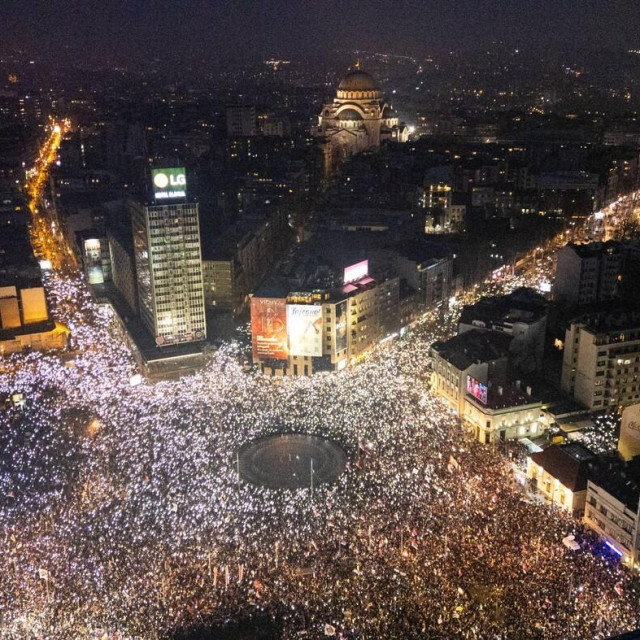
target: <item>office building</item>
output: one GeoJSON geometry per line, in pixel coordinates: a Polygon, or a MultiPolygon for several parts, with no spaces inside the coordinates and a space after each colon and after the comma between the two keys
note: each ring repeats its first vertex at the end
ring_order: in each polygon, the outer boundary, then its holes
{"type": "Polygon", "coordinates": [[[640,401],[640,311],[619,311],[615,313],[601,313],[583,317],[572,322],[566,330],[564,346],[561,385],[562,389],[591,411],[633,404],[640,401]]]}
{"type": "Polygon", "coordinates": [[[425,309],[447,305],[454,292],[453,256],[421,258],[419,253],[398,256],[397,263],[397,268],[399,276],[404,279],[409,287],[417,292],[420,305],[425,309]]]}
{"type": "Polygon", "coordinates": [[[112,279],[114,285],[134,313],[138,311],[138,297],[136,283],[136,277],[135,260],[131,235],[120,227],[114,225],[108,230],[107,235],[110,256],[112,279]]]}
{"type": "Polygon", "coordinates": [[[399,279],[395,277],[377,281],[367,274],[367,260],[354,266],[360,268],[360,272],[353,271],[353,279],[347,276],[343,287],[335,289],[318,289],[308,292],[273,293],[269,296],[267,291],[261,291],[251,300],[251,315],[254,363],[259,363],[262,371],[271,375],[310,375],[323,371],[337,371],[353,365],[365,358],[380,342],[395,335],[399,330],[399,279]]]}
{"type": "Polygon", "coordinates": [[[206,328],[198,204],[187,199],[185,186],[184,169],[170,169],[154,172],[154,203],[130,202],[139,309],[140,316],[160,347],[204,340],[206,336],[206,328]]]}
{"type": "Polygon", "coordinates": [[[610,241],[605,243],[577,244],[569,244],[562,248],[558,253],[556,279],[553,291],[556,300],[579,305],[609,300],[620,294],[625,274],[638,260],[640,249],[634,244],[610,241]]]}
{"type": "Polygon", "coordinates": [[[601,467],[598,472],[590,477],[587,487],[584,523],[599,534],[612,551],[617,554],[626,565],[640,570],[640,458],[636,458],[631,463],[622,463],[614,461],[601,467]]]}
{"type": "Polygon", "coordinates": [[[254,105],[232,105],[227,107],[226,112],[227,134],[230,137],[251,137],[258,135],[258,125],[256,109],[254,105]]]}

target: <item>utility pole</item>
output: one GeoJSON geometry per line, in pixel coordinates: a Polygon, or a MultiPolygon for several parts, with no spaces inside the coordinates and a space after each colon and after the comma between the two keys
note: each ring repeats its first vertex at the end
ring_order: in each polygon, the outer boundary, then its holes
{"type": "Polygon", "coordinates": [[[311,495],[313,495],[314,489],[314,473],[313,462],[313,458],[311,458],[310,461],[310,485],[311,495]]]}
{"type": "Polygon", "coordinates": [[[635,521],[634,534],[632,541],[632,551],[631,566],[632,570],[636,568],[637,564],[636,559],[640,553],[640,495],[639,497],[635,521]]]}

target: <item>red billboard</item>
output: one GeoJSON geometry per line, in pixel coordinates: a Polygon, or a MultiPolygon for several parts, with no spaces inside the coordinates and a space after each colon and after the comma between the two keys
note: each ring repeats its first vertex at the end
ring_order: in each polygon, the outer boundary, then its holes
{"type": "Polygon", "coordinates": [[[271,359],[286,360],[288,356],[287,343],[286,308],[286,298],[262,298],[252,297],[251,305],[252,354],[254,361],[271,359]]]}

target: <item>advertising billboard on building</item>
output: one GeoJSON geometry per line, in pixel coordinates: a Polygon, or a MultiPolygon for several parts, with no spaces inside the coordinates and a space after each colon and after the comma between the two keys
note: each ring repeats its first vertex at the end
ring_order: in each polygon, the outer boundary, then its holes
{"type": "Polygon", "coordinates": [[[470,376],[467,376],[467,392],[482,403],[486,405],[487,403],[487,393],[488,391],[487,386],[470,376]]]}
{"type": "Polygon", "coordinates": [[[252,297],[251,304],[252,352],[254,361],[271,359],[286,360],[288,356],[287,347],[286,300],[277,298],[262,298],[252,297]]]}
{"type": "Polygon", "coordinates": [[[349,266],[344,269],[344,274],[343,283],[345,284],[356,281],[368,275],[369,271],[369,260],[365,260],[360,262],[353,265],[349,266]]]}
{"type": "Polygon", "coordinates": [[[618,449],[621,456],[626,460],[630,460],[634,457],[640,455],[640,404],[635,404],[624,409],[622,416],[618,449]]]}
{"type": "Polygon", "coordinates": [[[155,200],[165,200],[186,197],[186,189],[187,185],[186,178],[186,172],[184,167],[176,167],[172,168],[152,169],[152,175],[153,191],[155,200]]]}
{"type": "Polygon", "coordinates": [[[21,288],[20,293],[22,305],[22,312],[24,324],[36,323],[48,320],[48,314],[44,289],[43,287],[21,288]]]}
{"type": "Polygon", "coordinates": [[[322,342],[323,338],[322,305],[307,305],[289,304],[286,308],[286,316],[289,354],[295,356],[322,356],[322,342]]]}
{"type": "Polygon", "coordinates": [[[334,344],[335,354],[337,354],[347,349],[348,339],[348,314],[347,301],[345,300],[336,304],[335,309],[336,316],[334,344]]]}

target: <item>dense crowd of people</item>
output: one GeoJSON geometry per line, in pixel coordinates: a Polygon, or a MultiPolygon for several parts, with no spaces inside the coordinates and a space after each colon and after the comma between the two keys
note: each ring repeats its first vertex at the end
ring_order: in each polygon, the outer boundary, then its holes
{"type": "MultiPolygon", "coordinates": [[[[0,638],[162,638],[194,625],[216,625],[253,616],[275,620],[283,637],[432,638],[488,639],[523,638],[601,638],[640,626],[640,588],[636,579],[593,547],[592,540],[569,515],[528,500],[499,452],[468,440],[455,416],[428,388],[429,345],[455,328],[455,311],[430,315],[407,336],[380,348],[370,360],[350,370],[307,378],[273,379],[243,370],[240,347],[230,344],[218,350],[200,373],[172,381],[130,385],[136,367],[109,311],[93,303],[81,277],[52,273],[47,283],[55,314],[71,328],[73,352],[63,355],[32,353],[4,357],[0,374],[0,394],[24,393],[26,406],[8,408],[0,418],[0,638]],[[235,456],[242,445],[268,433],[297,432],[322,435],[340,444],[348,454],[347,469],[334,484],[296,490],[268,490],[239,480],[235,456]],[[581,542],[581,551],[570,551],[561,540],[572,532],[581,542]]],[[[513,278],[495,289],[520,284],[513,278]]]]}

